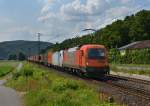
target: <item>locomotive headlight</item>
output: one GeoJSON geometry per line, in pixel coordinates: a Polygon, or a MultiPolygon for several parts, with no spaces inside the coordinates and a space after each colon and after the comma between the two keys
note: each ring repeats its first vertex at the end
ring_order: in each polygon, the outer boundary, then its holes
{"type": "Polygon", "coordinates": [[[88,66],[89,64],[87,61],[86,65],[88,66]]]}

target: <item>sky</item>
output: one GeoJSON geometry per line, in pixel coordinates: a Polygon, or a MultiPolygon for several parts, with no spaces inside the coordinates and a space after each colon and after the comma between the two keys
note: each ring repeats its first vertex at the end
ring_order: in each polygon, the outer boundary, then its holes
{"type": "Polygon", "coordinates": [[[81,30],[88,28],[97,29],[95,30],[102,28],[118,19],[123,19],[125,16],[133,14],[143,9],[150,10],[150,0],[0,0],[0,42],[4,41],[17,40],[37,40],[37,33],[41,33],[41,39],[42,41],[51,42],[53,43],[60,42],[66,39],[71,38],[78,36],[81,36],[87,33],[91,33],[90,31],[84,32],[81,30]]]}

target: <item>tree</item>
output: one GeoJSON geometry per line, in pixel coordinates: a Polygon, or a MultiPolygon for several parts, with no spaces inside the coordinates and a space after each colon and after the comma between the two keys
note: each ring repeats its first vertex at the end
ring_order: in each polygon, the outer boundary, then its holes
{"type": "Polygon", "coordinates": [[[17,60],[17,55],[15,54],[10,54],[8,58],[8,60],[17,60]]]}
{"type": "Polygon", "coordinates": [[[24,53],[20,52],[19,52],[18,56],[18,60],[22,61],[26,59],[26,57],[24,53]]]}

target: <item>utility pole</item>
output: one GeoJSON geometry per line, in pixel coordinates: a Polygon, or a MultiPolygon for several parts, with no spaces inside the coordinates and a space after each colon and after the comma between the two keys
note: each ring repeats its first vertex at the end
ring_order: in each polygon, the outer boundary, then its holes
{"type": "Polygon", "coordinates": [[[41,47],[40,49],[41,44],[40,43],[41,33],[38,33],[38,53],[40,56],[40,51],[41,47]]]}

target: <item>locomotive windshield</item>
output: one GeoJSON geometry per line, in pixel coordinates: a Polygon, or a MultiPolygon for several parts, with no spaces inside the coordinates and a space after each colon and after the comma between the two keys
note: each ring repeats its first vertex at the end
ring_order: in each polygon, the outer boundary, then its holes
{"type": "Polygon", "coordinates": [[[88,58],[91,59],[104,59],[105,57],[105,50],[100,48],[92,48],[88,50],[88,58]]]}

